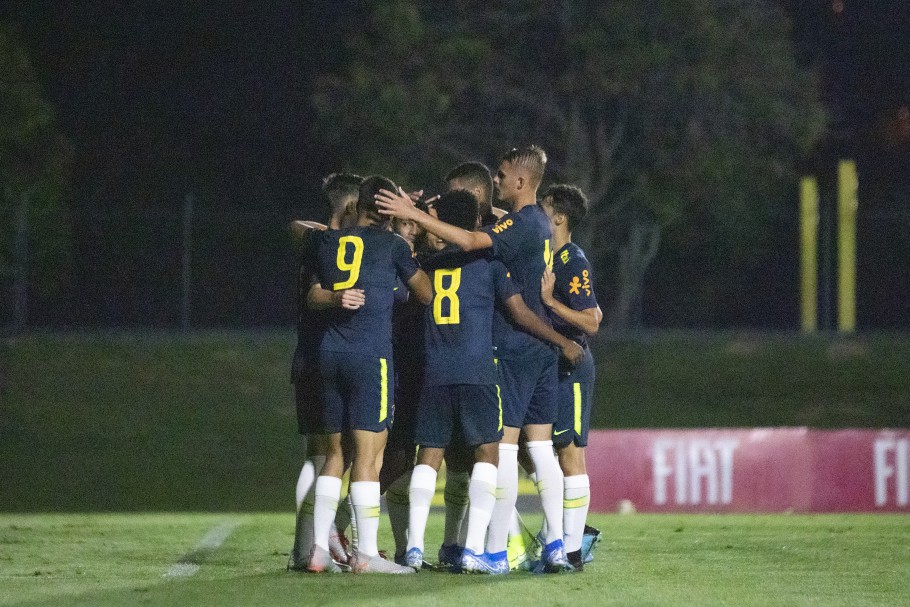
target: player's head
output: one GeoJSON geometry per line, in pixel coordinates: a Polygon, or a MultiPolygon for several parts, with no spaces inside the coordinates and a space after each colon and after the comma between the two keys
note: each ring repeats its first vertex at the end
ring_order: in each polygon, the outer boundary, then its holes
{"type": "Polygon", "coordinates": [[[392,230],[406,241],[414,251],[416,244],[422,233],[420,225],[409,219],[393,218],[391,224],[392,230]]]}
{"type": "Polygon", "coordinates": [[[397,187],[393,181],[383,176],[373,175],[364,179],[359,188],[359,192],[356,206],[359,220],[363,218],[369,219],[372,224],[379,226],[387,226],[389,221],[388,216],[380,214],[376,203],[375,196],[383,189],[388,190],[393,192],[397,192],[397,187]]]}
{"type": "Polygon", "coordinates": [[[587,214],[589,207],[589,201],[581,189],[575,186],[566,184],[555,184],[550,186],[545,190],[540,204],[553,225],[554,229],[558,226],[565,224],[570,234],[581,222],[587,214]]]}
{"type": "Polygon", "coordinates": [[[363,180],[361,176],[350,173],[333,173],[323,178],[322,189],[329,206],[330,217],[340,224],[352,225],[356,219],[356,205],[359,194],[359,187],[363,180]]]}
{"type": "Polygon", "coordinates": [[[493,186],[493,180],[490,170],[482,162],[470,161],[458,165],[446,175],[445,179],[449,191],[456,190],[466,190],[476,198],[481,216],[488,214],[492,208],[493,186]]]}
{"type": "Polygon", "coordinates": [[[469,231],[476,229],[479,220],[477,199],[468,192],[463,190],[453,190],[442,195],[434,204],[438,218],[442,221],[469,231]]]}
{"type": "Polygon", "coordinates": [[[542,181],[547,160],[546,153],[538,146],[532,145],[514,148],[503,156],[496,174],[493,179],[498,198],[510,208],[519,199],[536,198],[536,192],[542,181]]]}

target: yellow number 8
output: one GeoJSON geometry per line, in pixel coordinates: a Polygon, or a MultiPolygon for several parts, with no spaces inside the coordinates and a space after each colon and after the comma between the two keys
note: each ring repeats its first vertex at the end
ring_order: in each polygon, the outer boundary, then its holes
{"type": "Polygon", "coordinates": [[[457,294],[457,290],[460,286],[461,268],[446,270],[437,270],[434,275],[434,285],[435,295],[433,303],[434,322],[439,325],[456,324],[460,324],[460,303],[457,294]],[[449,314],[444,316],[442,312],[442,303],[444,299],[449,299],[449,314]],[[446,277],[450,278],[449,286],[445,287],[442,280],[446,277]]]}
{"type": "Polygon", "coordinates": [[[334,283],[333,289],[337,291],[353,287],[359,277],[364,246],[363,241],[360,237],[354,236],[344,236],[339,239],[337,255],[337,265],[339,270],[350,273],[348,279],[344,281],[334,283]],[[346,262],[347,246],[348,242],[353,245],[353,255],[350,263],[346,262]]]}

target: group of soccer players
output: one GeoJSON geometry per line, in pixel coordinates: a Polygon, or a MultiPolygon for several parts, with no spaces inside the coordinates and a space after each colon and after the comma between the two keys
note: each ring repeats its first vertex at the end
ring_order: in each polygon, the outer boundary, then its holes
{"type": "Polygon", "coordinates": [[[503,156],[495,175],[479,162],[460,164],[446,177],[447,193],[425,200],[420,191],[409,194],[384,177],[334,174],[323,185],[332,212],[327,226],[296,221],[302,232],[298,342],[292,371],[300,432],[307,436],[307,458],[297,484],[297,528],[288,568],[316,572],[412,573],[426,567],[424,535],[440,464],[447,463],[445,532],[438,563],[461,572],[503,574],[521,565],[539,572],[581,571],[598,533],[585,525],[590,493],[584,458],[594,381],[594,362],[586,339],[597,331],[602,315],[594,295],[592,270],[581,249],[571,242],[571,233],[588,211],[583,191],[571,185],[551,185],[538,199],[547,157],[538,146],[515,148],[503,156]],[[532,561],[516,511],[519,459],[538,489],[544,515],[539,552],[532,561]],[[396,549],[391,561],[377,549],[381,493],[385,492],[396,549]],[[349,507],[340,507],[343,474],[350,467],[349,507]],[[356,531],[356,548],[350,549],[343,535],[349,523],[356,531]],[[500,217],[492,205],[493,191],[507,212],[500,217]]]}

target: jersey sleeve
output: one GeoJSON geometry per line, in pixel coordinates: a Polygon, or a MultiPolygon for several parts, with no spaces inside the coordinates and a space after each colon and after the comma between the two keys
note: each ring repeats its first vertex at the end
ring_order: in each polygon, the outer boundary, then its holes
{"type": "Polygon", "coordinates": [[[569,262],[557,278],[555,288],[561,296],[560,299],[571,309],[579,311],[597,307],[598,303],[595,296],[593,284],[593,276],[590,264],[584,257],[575,257],[569,262]]]}
{"type": "Polygon", "coordinates": [[[393,243],[392,258],[395,265],[398,278],[405,284],[415,275],[419,268],[419,265],[410,248],[406,242],[401,237],[395,236],[393,243]]]}
{"type": "Polygon", "coordinates": [[[507,262],[515,256],[516,252],[521,250],[524,237],[524,232],[522,222],[522,218],[516,214],[509,214],[490,226],[486,226],[480,229],[489,235],[493,243],[493,251],[496,258],[507,262]]]}
{"type": "Polygon", "coordinates": [[[490,263],[490,271],[494,289],[494,295],[496,303],[503,303],[516,294],[520,294],[520,290],[510,277],[507,269],[503,263],[499,260],[495,260],[490,263]]]}

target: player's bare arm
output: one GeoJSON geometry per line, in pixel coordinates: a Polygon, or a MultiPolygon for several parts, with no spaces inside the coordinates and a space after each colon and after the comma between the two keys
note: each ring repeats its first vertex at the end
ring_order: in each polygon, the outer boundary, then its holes
{"type": "Polygon", "coordinates": [[[541,299],[545,306],[566,322],[582,331],[587,335],[593,337],[598,331],[603,315],[600,306],[583,310],[575,310],[558,301],[553,295],[553,291],[555,284],[555,274],[548,268],[541,277],[541,299]]]}
{"type": "Polygon", "coordinates": [[[307,295],[307,307],[318,310],[332,308],[341,308],[349,310],[356,310],[363,306],[365,302],[365,292],[361,289],[347,289],[339,291],[330,291],[322,288],[318,283],[314,283],[311,287],[307,295]]]}
{"type": "Polygon", "coordinates": [[[402,219],[409,219],[419,224],[427,231],[446,241],[451,243],[466,251],[478,250],[493,247],[492,238],[484,232],[466,230],[441,221],[427,213],[415,207],[412,200],[400,187],[398,193],[387,190],[380,190],[376,197],[376,201],[381,213],[402,219]]]}
{"type": "Polygon", "coordinates": [[[427,274],[422,270],[418,270],[408,281],[407,285],[410,293],[422,304],[427,305],[432,303],[433,297],[432,284],[427,274]]]}
{"type": "Polygon", "coordinates": [[[541,320],[525,303],[520,294],[515,294],[507,299],[505,303],[511,318],[526,332],[540,339],[559,347],[563,356],[574,366],[580,362],[584,355],[584,351],[578,343],[560,334],[541,320]]]}
{"type": "Polygon", "coordinates": [[[306,233],[313,230],[326,230],[327,226],[318,222],[306,220],[296,220],[291,223],[290,227],[292,235],[296,237],[301,237],[306,233]]]}

